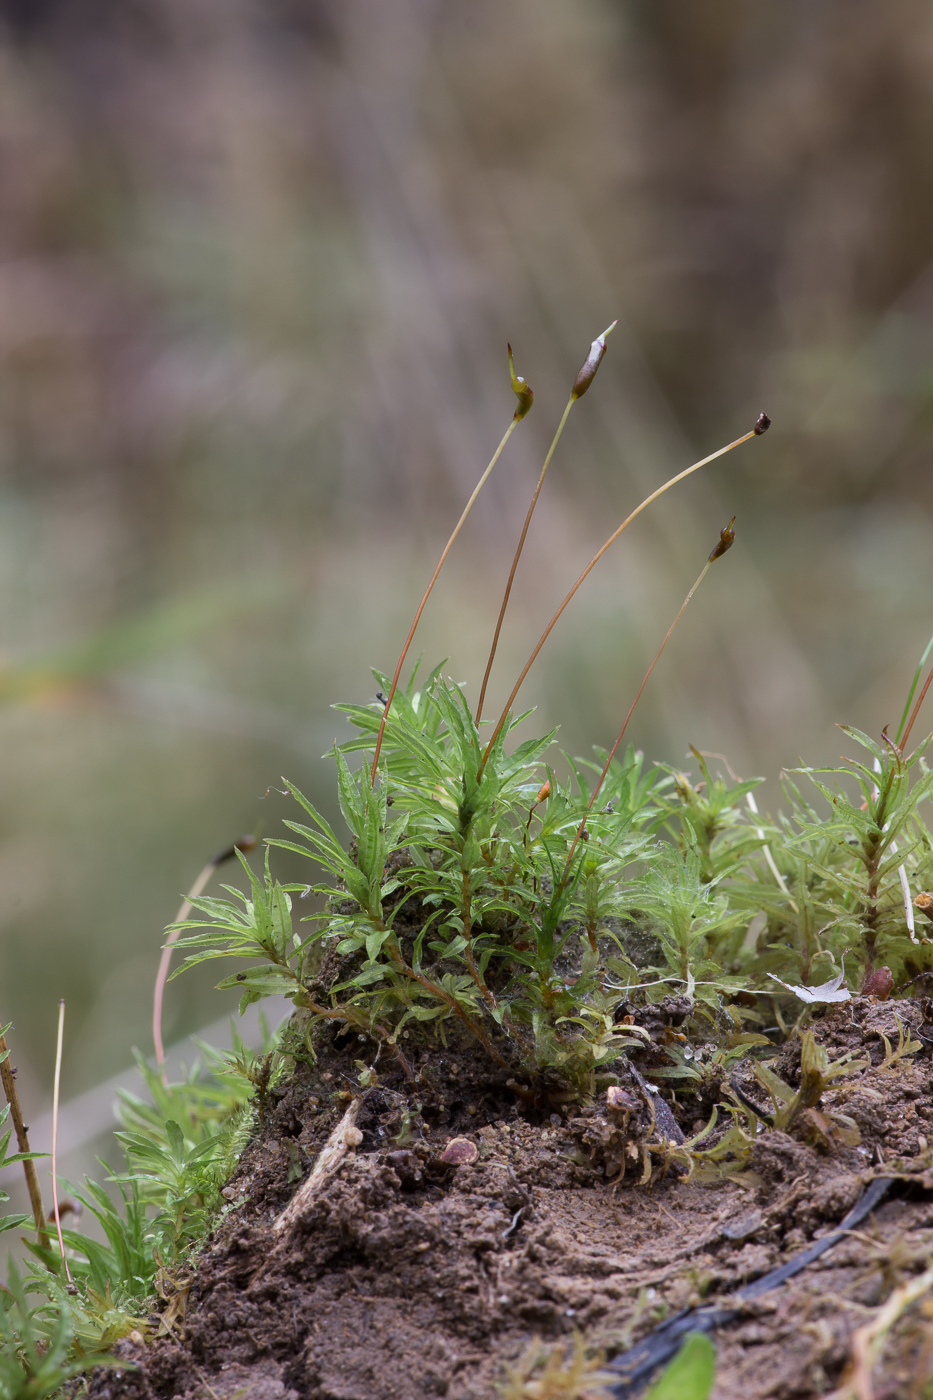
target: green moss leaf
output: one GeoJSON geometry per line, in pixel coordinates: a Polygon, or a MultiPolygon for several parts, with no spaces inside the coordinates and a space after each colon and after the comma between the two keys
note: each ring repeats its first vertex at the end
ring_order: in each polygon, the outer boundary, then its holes
{"type": "Polygon", "coordinates": [[[645,1400],[708,1400],[714,1384],[716,1352],[714,1345],[704,1333],[698,1331],[688,1334],[675,1358],[647,1393],[645,1400]]]}

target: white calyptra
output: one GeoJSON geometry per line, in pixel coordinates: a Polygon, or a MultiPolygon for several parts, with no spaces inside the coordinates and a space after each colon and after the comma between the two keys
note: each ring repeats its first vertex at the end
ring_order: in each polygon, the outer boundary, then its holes
{"type": "Polygon", "coordinates": [[[805,987],[788,983],[772,974],[767,974],[779,982],[800,999],[807,1003],[835,1003],[851,999],[851,994],[844,984],[844,959],[841,972],[834,978],[816,987],[805,987]]]}

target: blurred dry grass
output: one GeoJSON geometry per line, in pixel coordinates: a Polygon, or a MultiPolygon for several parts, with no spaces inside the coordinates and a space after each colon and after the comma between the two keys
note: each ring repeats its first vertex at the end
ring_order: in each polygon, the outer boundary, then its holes
{"type": "MultiPolygon", "coordinates": [[[[162,927],[207,855],[259,821],[272,830],[284,804],[262,795],[284,770],[327,808],[331,778],[319,756],[340,730],[328,703],[370,693],[369,665],[389,668],[448,529],[512,412],[503,350],[508,338],[538,400],[477,510],[425,618],[421,645],[476,689],[509,547],[569,384],[593,335],[621,317],[597,383],[572,417],[535,523],[496,673],[497,695],[591,550],[646,490],[771,412],[773,431],[693,480],[644,519],[587,585],[524,693],[575,752],[612,737],[646,662],[723,522],[737,512],[740,543],[706,585],[654,680],[635,735],[650,756],[680,762],[689,742],[724,752],[747,774],[836,753],[836,718],[874,730],[892,719],[933,622],[930,453],[933,352],[933,11],[918,0],[717,0],[123,0],[0,0],[0,583],[2,587],[0,894],[0,1019],[13,1017],[24,1094],[38,1103],[48,1082],[56,997],[69,997],[68,1093],[122,1067],[131,1041],[148,1049],[148,1004],[162,927]]],[[[173,984],[170,1036],[217,1015],[209,978],[173,984]]]]}

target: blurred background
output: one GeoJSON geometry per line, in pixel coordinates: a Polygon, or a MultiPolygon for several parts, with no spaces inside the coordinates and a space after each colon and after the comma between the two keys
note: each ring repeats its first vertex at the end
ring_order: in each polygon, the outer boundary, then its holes
{"type": "MultiPolygon", "coordinates": [[[[345,730],[330,704],[372,696],[371,665],[389,671],[450,527],[512,415],[505,340],[538,396],[456,546],[415,645],[476,693],[507,564],[541,460],[590,340],[619,317],[599,378],[572,415],[535,517],[493,681],[500,703],[555,604],[600,542],[649,489],[771,414],[774,428],[667,495],[616,546],[564,617],[522,696],[573,753],[610,740],[665,629],[726,520],[737,514],[738,545],[709,578],[654,676],[631,733],[648,758],[686,763],[688,744],[726,753],[739,774],[767,776],[763,805],[777,804],[780,767],[837,757],[840,719],[874,732],[898,718],[913,669],[933,627],[933,8],[912,0],[474,0],[0,0],[0,1023],[9,1020],[27,1115],[48,1105],[58,997],[68,996],[66,1098],[125,1068],[133,1045],[150,1053],[149,1007],[162,930],[205,860],[247,830],[274,835],[288,806],[274,789],[284,773],[332,814],[332,765],[320,757],[345,730]]],[[[176,1041],[230,1009],[207,971],[168,988],[165,1040],[176,1041]]]]}

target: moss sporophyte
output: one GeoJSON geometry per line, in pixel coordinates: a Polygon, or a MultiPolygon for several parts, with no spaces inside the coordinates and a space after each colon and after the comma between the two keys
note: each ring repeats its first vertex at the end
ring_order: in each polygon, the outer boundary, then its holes
{"type": "MultiPolygon", "coordinates": [[[[457,1025],[499,1065],[535,1083],[548,1077],[551,1092],[587,1096],[633,1040],[614,1020],[616,1009],[642,980],[619,929],[631,921],[633,880],[671,878],[661,872],[674,847],[659,840],[677,824],[667,809],[671,779],[661,769],[645,773],[640,754],[618,755],[635,707],[685,609],[711,566],[732,545],[732,523],[725,527],[670,627],[591,786],[588,764],[570,763],[571,782],[561,781],[545,759],[555,735],[521,741],[513,704],[548,636],[601,557],[649,505],[700,467],[765,431],[765,414],[746,434],[670,478],[625,517],[572,585],[517,678],[497,722],[486,727],[480,714],[505,613],[537,500],[571,408],[589,391],[607,351],[612,325],[594,341],[574,382],[535,486],[508,575],[474,714],[463,689],[435,667],[419,687],[415,673],[402,688],[401,673],[428,598],[474,500],[534,397],[509,356],[510,380],[520,406],[458,521],[425,590],[391,678],[375,671],[381,696],[369,705],[340,705],[359,735],[334,749],[341,812],[351,835],[348,849],[310,801],[289,783],[308,820],[286,822],[296,839],[269,841],[264,875],[249,873],[250,893],[192,900],[204,918],[180,921],[186,966],[223,955],[259,959],[220,984],[241,989],[244,1005],[273,991],[284,992],[312,1017],[340,1021],[373,1038],[396,1058],[409,1026],[443,1038],[457,1025]],[[311,858],[326,877],[310,887],[323,906],[303,921],[311,931],[293,929],[291,895],[305,887],[279,884],[272,872],[269,849],[277,847],[311,858]],[[322,959],[338,959],[341,974],[324,985],[314,975],[322,959]],[[350,763],[362,752],[368,761],[354,772],[350,763]]],[[[719,912],[721,874],[704,878],[685,847],[680,880],[695,905],[686,946],[666,973],[709,998],[719,999],[736,973],[713,962],[715,935],[736,927],[738,915],[719,912]]]]}
{"type": "Polygon", "coordinates": [[[922,755],[846,731],[874,757],[874,769],[850,761],[837,771],[838,792],[815,770],[802,770],[833,805],[828,823],[787,774],[788,814],[772,821],[759,814],[752,793],[760,780],[726,782],[712,776],[702,755],[697,784],[622,747],[640,698],[696,590],[734,540],[734,520],[725,526],[660,644],[610,749],[591,762],[566,759],[570,779],[562,779],[547,761],[554,734],[523,740],[514,702],[547,638],[597,563],[644,510],[690,474],[769,429],[763,412],[748,432],[671,477],[628,513],[572,584],[516,678],[496,723],[484,724],[482,706],[509,597],[537,500],[571,408],[590,388],[607,351],[612,325],[590,347],[548,449],[514,552],[474,713],[464,687],[449,680],[441,667],[399,683],[427,599],[472,504],[534,396],[509,359],[510,380],[520,405],[450,537],[421,600],[391,679],[377,670],[378,701],[339,706],[358,734],[334,749],[340,807],[351,837],[347,847],[313,804],[290,783],[307,820],[286,822],[294,838],[269,841],[263,875],[249,871],[249,893],[193,900],[201,916],[178,924],[187,967],[216,956],[254,959],[220,985],[239,987],[245,1003],[282,991],[314,1018],[343,1023],[374,1040],[409,1068],[400,1045],[409,1030],[443,1039],[456,1025],[480,1046],[493,1064],[521,1076],[533,1095],[592,1095],[632,1043],[618,1012],[632,997],[655,1002],[676,991],[713,1019],[727,1006],[738,1025],[761,1017],[738,1007],[739,992],[779,996],[772,972],[804,987],[826,978],[846,951],[850,978],[865,980],[883,962],[897,985],[927,969],[931,954],[906,925],[903,879],[920,878],[931,844],[916,812],[930,785],[922,755]],[[275,846],[312,859],[323,875],[309,886],[322,906],[293,928],[291,895],[309,887],[278,883],[269,860],[275,846]],[[850,777],[863,785],[862,806],[844,796],[850,777]],[[341,970],[324,982],[316,975],[322,961],[341,970]],[[762,916],[766,922],[752,940],[746,931],[762,916]]]}
{"type": "MultiPolygon", "coordinates": [[[[830,1057],[806,1025],[815,1008],[849,998],[853,987],[883,997],[933,975],[933,839],[922,811],[933,790],[927,737],[907,751],[933,674],[924,651],[894,740],[843,728],[852,755],[833,768],[800,768],[784,774],[785,810],[774,818],[759,810],[753,792],[761,781],[714,770],[713,757],[694,748],[690,772],[646,760],[627,739],[640,700],[699,585],[734,543],[734,519],[724,526],[660,643],[609,747],[588,760],[553,756],[555,733],[524,738],[530,713],[515,713],[516,699],[547,639],[597,564],[641,513],[691,474],[769,429],[764,413],[747,432],[672,476],[626,514],[571,585],[516,677],[494,723],[482,715],[508,604],[535,508],[573,406],[591,390],[611,343],[612,325],[589,347],[549,446],[512,557],[476,700],[440,666],[403,675],[414,636],[437,579],[483,486],[535,399],[508,351],[509,381],[518,406],[437,561],[391,676],[376,670],[377,700],[337,705],[355,733],[334,749],[338,802],[348,835],[340,835],[296,785],[285,782],[298,807],[284,837],[267,840],[259,870],[247,859],[254,840],[246,837],[205,866],[168,933],[154,999],[155,1070],[141,1062],[150,1101],[125,1094],[121,1110],[126,1169],[107,1177],[118,1197],[92,1182],[69,1193],[94,1216],[107,1244],[57,1222],[52,1243],[1,1034],[0,1066],[21,1153],[6,1157],[10,1134],[0,1137],[0,1163],[24,1161],[35,1216],[0,1216],[0,1229],[31,1229],[26,1281],[14,1272],[0,1297],[1,1355],[15,1393],[43,1399],[127,1334],[146,1335],[153,1295],[164,1300],[163,1329],[183,1321],[190,1253],[229,1203],[224,1182],[281,1081],[325,1042],[349,1035],[359,1050],[339,1147],[356,1142],[352,1106],[376,1089],[388,1063],[398,1082],[420,1095],[439,1046],[466,1047],[488,1079],[534,1115],[603,1105],[592,1150],[624,1174],[634,1153],[642,1182],[667,1172],[709,1181],[744,1172],[762,1123],[824,1143],[852,1141],[857,1130],[845,1113],[817,1107],[826,1086],[857,1071],[861,1061],[830,1057]],[[289,998],[298,1012],[282,1041],[211,1057],[212,1077],[168,1082],[161,1039],[162,997],[173,945],[183,954],[181,971],[215,959],[233,959],[237,967],[218,986],[240,992],[241,1008],[275,994],[289,998]],[[660,1003],[677,1006],[681,1030],[664,1035],[645,1078],[629,1060],[652,1039],[638,1019],[660,1003]],[[701,1114],[692,1137],[657,1127],[671,1110],[657,1093],[659,1083],[701,1114]],[[800,1044],[800,1083],[793,1087],[764,1059],[781,1039],[800,1044]],[[282,883],[272,865],[279,849],[312,863],[311,881],[282,883]],[[243,885],[206,892],[218,867],[227,858],[239,861],[243,885]],[[644,1128],[636,1142],[628,1128],[640,1113],[644,1128]]],[[[394,1117],[397,1149],[407,1152],[417,1108],[406,1102],[394,1117]]],[[[581,1355],[544,1361],[545,1371],[597,1374],[581,1355]]],[[[905,1032],[887,1047],[892,1069],[920,1045],[905,1032]]],[[[303,1175],[296,1144],[288,1180],[303,1175]]]]}

